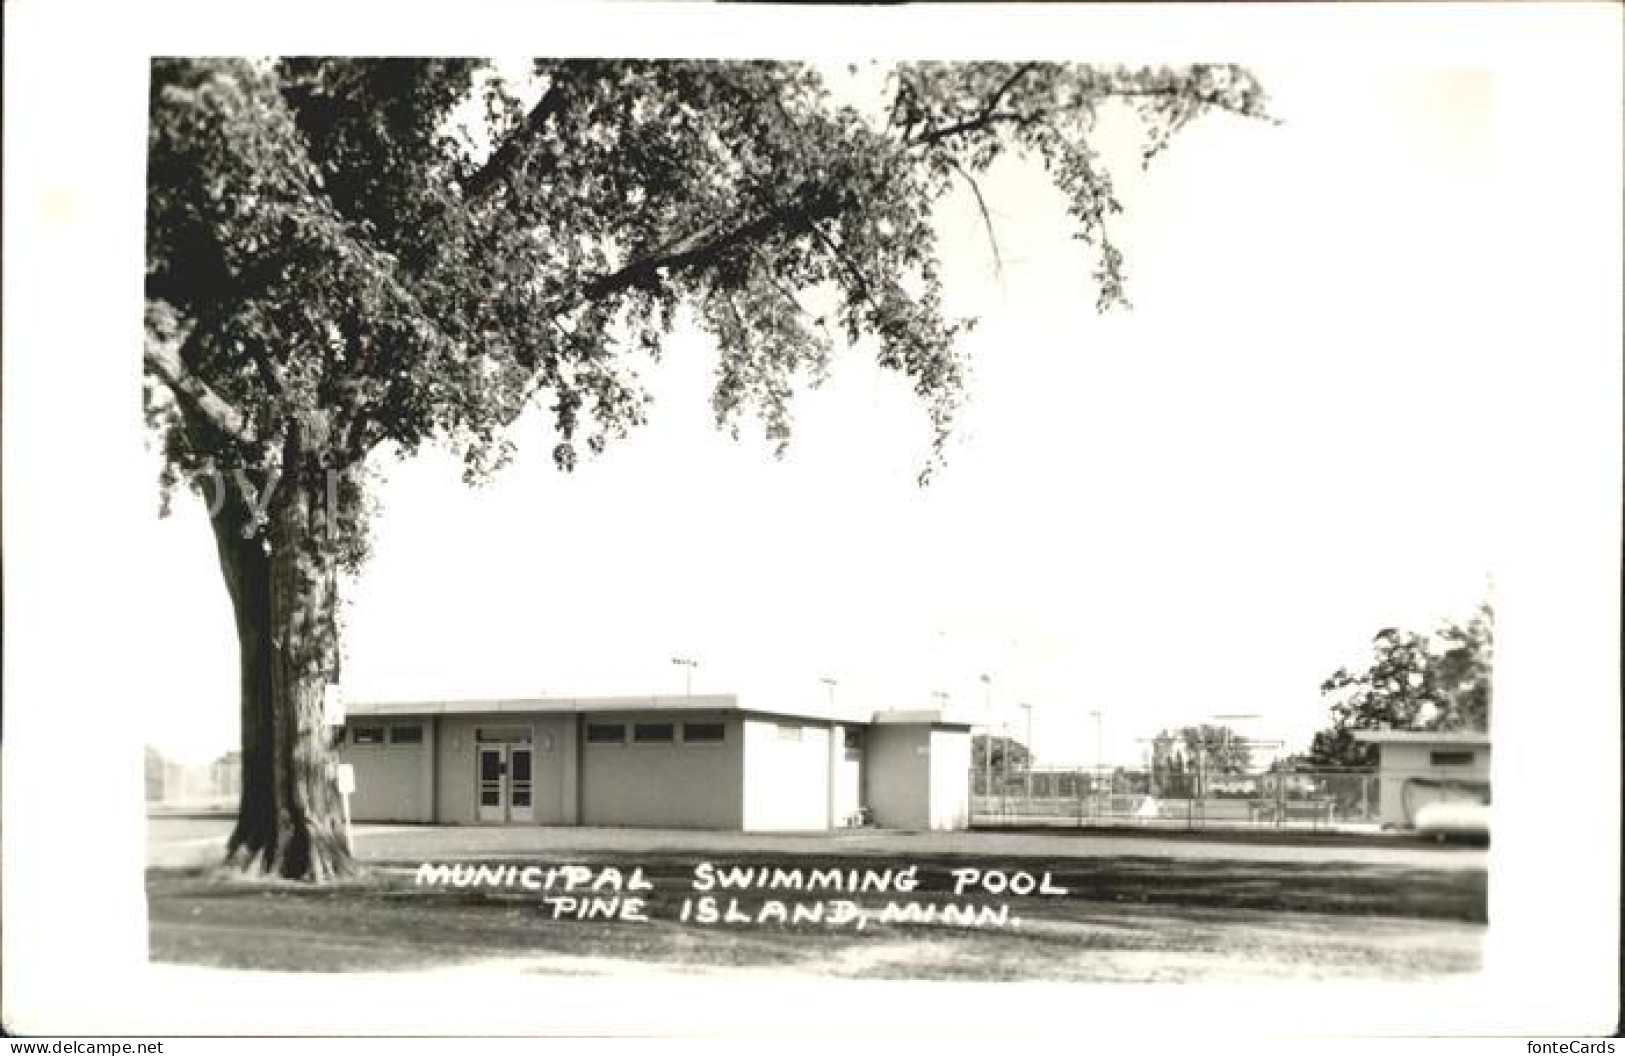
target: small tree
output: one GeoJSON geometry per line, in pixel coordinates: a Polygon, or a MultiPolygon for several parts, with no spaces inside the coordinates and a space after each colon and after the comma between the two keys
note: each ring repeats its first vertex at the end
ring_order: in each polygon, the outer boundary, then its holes
{"type": "Polygon", "coordinates": [[[792,393],[825,377],[836,342],[861,346],[910,382],[929,414],[937,463],[961,398],[965,368],[955,340],[968,324],[945,310],[933,207],[957,186],[982,199],[978,178],[1006,155],[1041,162],[1065,197],[1075,234],[1091,248],[1101,307],[1123,302],[1123,261],[1108,232],[1119,202],[1091,134],[1101,110],[1120,103],[1143,118],[1147,159],[1202,113],[1263,114],[1258,82],[1236,67],[1138,68],[992,62],[898,64],[889,71],[878,119],[836,103],[818,68],[786,62],[536,61],[532,104],[478,60],[156,60],[150,72],[145,356],[149,417],[164,446],[164,489],[193,488],[211,501],[217,554],[239,637],[243,785],[227,860],[240,869],[319,881],[354,869],[341,838],[331,745],[323,723],[323,687],[340,679],[339,578],[362,567],[369,547],[368,457],[446,442],[462,452],[469,480],[485,479],[514,453],[513,427],[531,406],[551,417],[553,460],[565,471],[643,421],[648,400],[637,373],[684,318],[704,329],[720,351],[712,401],[718,423],[734,429],[752,411],[781,446],[790,434],[792,393]]]}
{"type": "Polygon", "coordinates": [[[999,775],[1026,770],[1030,764],[1030,753],[1028,747],[1008,735],[976,734],[972,740],[972,767],[979,772],[989,772],[999,775]]]}

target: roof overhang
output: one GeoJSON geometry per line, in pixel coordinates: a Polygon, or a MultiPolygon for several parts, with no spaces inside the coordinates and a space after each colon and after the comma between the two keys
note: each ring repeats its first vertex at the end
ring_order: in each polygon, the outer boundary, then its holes
{"type": "Polygon", "coordinates": [[[348,715],[360,718],[402,717],[454,715],[670,713],[727,713],[772,716],[851,725],[927,725],[969,729],[975,724],[969,719],[945,709],[894,709],[875,711],[833,708],[828,706],[778,707],[743,704],[738,694],[662,695],[578,697],[541,697],[349,702],[345,708],[348,715]]]}
{"type": "Polygon", "coordinates": [[[946,709],[893,709],[875,712],[871,720],[872,725],[920,725],[943,726],[968,729],[976,724],[961,715],[948,712],[946,709]]]}
{"type": "Polygon", "coordinates": [[[699,694],[675,696],[546,697],[407,701],[361,701],[347,704],[346,713],[366,717],[389,716],[502,714],[521,713],[559,714],[666,711],[671,712],[742,711],[737,694],[699,694]]]}
{"type": "Polygon", "coordinates": [[[346,705],[348,715],[367,718],[451,715],[554,714],[647,714],[652,712],[678,714],[723,712],[744,715],[759,715],[832,723],[865,724],[870,721],[869,712],[830,707],[826,704],[799,706],[766,706],[743,703],[737,694],[665,695],[499,698],[403,701],[357,701],[346,705]]]}
{"type": "Polygon", "coordinates": [[[1424,731],[1402,730],[1357,730],[1352,732],[1357,741],[1375,744],[1425,744],[1489,746],[1491,742],[1488,733],[1480,731],[1424,731]]]}

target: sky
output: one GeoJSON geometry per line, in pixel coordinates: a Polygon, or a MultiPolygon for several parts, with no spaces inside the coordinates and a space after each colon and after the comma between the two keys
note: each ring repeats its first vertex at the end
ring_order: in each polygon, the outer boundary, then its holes
{"type": "MultiPolygon", "coordinates": [[[[1279,125],[1212,116],[1190,127],[1144,172],[1134,161],[1127,124],[1107,129],[1125,213],[1114,230],[1127,259],[1130,310],[1097,315],[1088,250],[1072,239],[1059,199],[1033,165],[1003,164],[984,184],[1001,261],[969,196],[951,198],[940,212],[951,313],[976,315],[967,401],[945,465],[923,490],[914,481],[928,454],[927,416],[903,384],[853,349],[839,357],[829,383],[798,400],[794,442],[782,460],[748,423],[739,442],[713,428],[707,393],[716,352],[685,326],[647,378],[655,405],[647,426],[568,476],[554,471],[545,421],[522,423],[519,459],[489,486],[466,488],[449,452],[388,465],[372,563],[345,589],[345,694],[353,699],[678,693],[686,674],[671,658],[695,658],[694,691],[736,693],[764,708],[837,699],[861,707],[931,707],[941,693],[978,722],[1031,739],[1039,764],[1137,762],[1156,731],[1242,713],[1239,731],[1299,751],[1328,718],[1317,687],[1338,666],[1359,664],[1380,627],[1430,628],[1487,597],[1496,543],[1492,497],[1510,385],[1505,343],[1479,306],[1495,284],[1495,79],[1472,69],[1313,66],[1259,69],[1279,125]]],[[[140,679],[173,703],[151,720],[150,742],[177,759],[208,760],[236,745],[236,643],[202,504],[188,499],[131,541],[164,576],[140,679]],[[188,642],[188,663],[175,664],[172,641],[188,642]]]]}

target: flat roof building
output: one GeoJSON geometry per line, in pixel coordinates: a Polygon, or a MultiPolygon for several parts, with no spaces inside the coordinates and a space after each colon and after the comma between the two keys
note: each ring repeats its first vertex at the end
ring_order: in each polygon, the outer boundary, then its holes
{"type": "Polygon", "coordinates": [[[1380,819],[1385,826],[1413,828],[1417,811],[1427,803],[1450,799],[1469,799],[1488,803],[1490,783],[1490,739],[1488,733],[1472,731],[1355,730],[1356,741],[1377,745],[1380,819]]]}
{"type": "Polygon", "coordinates": [[[971,723],[935,710],[850,711],[744,705],[736,694],[670,696],[570,697],[363,703],[349,705],[339,753],[356,771],[351,808],[355,820],[460,824],[670,827],[771,831],[826,830],[869,821],[886,828],[951,829],[967,827],[971,723]]]}

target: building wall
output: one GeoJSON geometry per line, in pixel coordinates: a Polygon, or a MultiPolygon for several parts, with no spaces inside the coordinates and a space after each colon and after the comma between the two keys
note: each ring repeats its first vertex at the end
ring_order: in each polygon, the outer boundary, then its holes
{"type": "Polygon", "coordinates": [[[911,725],[872,725],[867,732],[866,796],[877,826],[890,828],[926,829],[931,827],[931,729],[923,724],[911,725]]]}
{"type": "Polygon", "coordinates": [[[571,825],[578,822],[577,737],[576,716],[569,714],[494,714],[441,716],[437,720],[439,731],[435,779],[436,821],[443,824],[479,824],[476,792],[477,778],[476,732],[480,727],[526,728],[531,733],[533,824],[571,825]]]}
{"type": "Polygon", "coordinates": [[[1425,743],[1386,743],[1379,745],[1380,822],[1387,825],[1406,826],[1414,824],[1414,812],[1423,805],[1449,795],[1459,797],[1461,793],[1448,793],[1440,789],[1412,784],[1407,791],[1407,782],[1416,777],[1432,781],[1448,780],[1486,783],[1490,781],[1490,749],[1488,745],[1469,746],[1425,743]],[[1437,765],[1430,761],[1433,752],[1471,752],[1474,760],[1469,764],[1437,765]]]}
{"type": "Polygon", "coordinates": [[[583,717],[583,727],[590,723],[673,722],[680,728],[684,722],[723,722],[725,739],[719,744],[593,744],[582,741],[581,820],[586,825],[738,829],[743,825],[742,803],[744,735],[740,718],[692,713],[677,715],[670,713],[632,713],[583,717]]]}
{"type": "Polygon", "coordinates": [[[971,766],[971,738],[968,730],[932,728],[929,735],[930,828],[956,830],[968,828],[969,820],[969,777],[971,766]]]}
{"type": "Polygon", "coordinates": [[[428,822],[433,820],[434,804],[431,776],[435,747],[434,723],[428,718],[356,718],[351,726],[384,726],[385,735],[383,744],[353,744],[348,733],[340,753],[341,761],[353,764],[357,784],[350,803],[352,819],[358,821],[395,821],[428,822]],[[390,744],[391,726],[417,726],[423,729],[423,742],[415,745],[390,744]]]}
{"type": "Polygon", "coordinates": [[[831,726],[786,718],[781,720],[748,718],[743,720],[744,734],[743,828],[748,831],[824,830],[830,826],[830,756],[831,726]]]}
{"type": "Polygon", "coordinates": [[[830,799],[831,827],[840,827],[864,805],[863,792],[863,764],[867,732],[866,725],[835,725],[829,737],[830,758],[829,771],[831,776],[830,799]],[[846,748],[847,731],[853,731],[858,739],[855,748],[846,748]]]}

